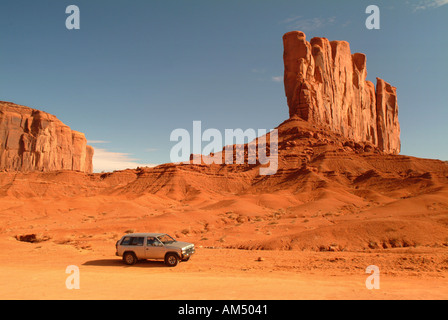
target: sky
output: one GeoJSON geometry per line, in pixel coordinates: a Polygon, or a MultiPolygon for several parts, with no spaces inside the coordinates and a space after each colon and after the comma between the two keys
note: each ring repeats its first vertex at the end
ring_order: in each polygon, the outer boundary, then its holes
{"type": "Polygon", "coordinates": [[[1,0],[0,5],[0,99],[42,110],[55,115],[74,130],[83,132],[95,150],[94,171],[101,172],[170,162],[170,150],[177,142],[170,141],[170,133],[179,127],[192,131],[193,121],[202,121],[202,129],[273,129],[289,117],[283,85],[283,34],[293,30],[305,31],[308,40],[314,37],[325,37],[331,40],[347,40],[353,53],[360,52],[367,54],[367,80],[374,82],[379,77],[397,87],[402,147],[401,154],[448,161],[448,35],[448,0],[382,1],[368,0],[327,1],[271,0],[94,0],[33,0],[1,0]],[[377,5],[380,10],[380,30],[370,30],[365,27],[368,5],[377,5]],[[74,4],[80,9],[80,29],[66,29],[66,7],[74,4]]]}

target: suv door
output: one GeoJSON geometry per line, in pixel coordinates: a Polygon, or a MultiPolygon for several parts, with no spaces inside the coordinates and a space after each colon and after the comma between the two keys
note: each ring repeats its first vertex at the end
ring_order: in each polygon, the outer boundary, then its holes
{"type": "Polygon", "coordinates": [[[144,242],[145,237],[130,237],[129,241],[124,241],[128,239],[123,240],[122,246],[124,246],[124,250],[122,251],[133,251],[136,255],[138,259],[144,259],[145,257],[144,242]]]}
{"type": "Polygon", "coordinates": [[[155,237],[147,237],[147,239],[145,245],[145,258],[148,259],[164,259],[166,251],[166,249],[162,243],[155,237]]]}

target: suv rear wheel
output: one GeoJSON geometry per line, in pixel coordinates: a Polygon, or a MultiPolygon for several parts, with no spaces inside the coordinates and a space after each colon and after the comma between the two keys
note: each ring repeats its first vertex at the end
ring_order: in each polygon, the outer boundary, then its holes
{"type": "Polygon", "coordinates": [[[177,265],[179,261],[179,257],[174,253],[168,253],[165,257],[165,264],[168,266],[173,267],[177,266],[177,265]]]}
{"type": "Polygon", "coordinates": [[[126,252],[123,256],[123,261],[128,265],[133,265],[137,262],[137,258],[133,252],[126,252]]]}

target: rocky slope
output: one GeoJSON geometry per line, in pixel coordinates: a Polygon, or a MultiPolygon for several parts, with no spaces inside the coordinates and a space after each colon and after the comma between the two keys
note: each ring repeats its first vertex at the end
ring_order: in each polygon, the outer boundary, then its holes
{"type": "Polygon", "coordinates": [[[197,245],[252,249],[268,249],[334,251],[382,250],[396,248],[446,248],[448,244],[448,164],[443,161],[388,154],[367,144],[350,144],[337,134],[315,124],[299,119],[290,119],[279,125],[279,160],[277,173],[269,176],[260,175],[260,164],[166,164],[151,168],[144,168],[89,175],[79,172],[64,171],[0,174],[0,231],[12,236],[39,232],[57,241],[63,241],[71,233],[75,242],[81,242],[93,234],[100,236],[105,233],[120,235],[127,230],[167,232],[177,237],[186,236],[197,245]]]}
{"type": "Polygon", "coordinates": [[[87,145],[87,141],[83,133],[72,130],[53,115],[37,110],[7,102],[0,102],[0,170],[29,172],[34,171],[73,170],[91,173],[93,169],[92,164],[93,148],[87,145]]]}
{"type": "Polygon", "coordinates": [[[314,38],[308,42],[304,33],[299,31],[294,31],[285,34],[283,38],[285,71],[284,76],[285,91],[289,108],[290,117],[296,117],[325,126],[329,129],[357,142],[368,142],[385,152],[395,154],[400,153],[400,128],[398,120],[398,110],[396,88],[378,78],[376,90],[374,84],[366,79],[366,55],[359,53],[351,54],[349,43],[345,41],[330,41],[325,38],[314,38]]]}

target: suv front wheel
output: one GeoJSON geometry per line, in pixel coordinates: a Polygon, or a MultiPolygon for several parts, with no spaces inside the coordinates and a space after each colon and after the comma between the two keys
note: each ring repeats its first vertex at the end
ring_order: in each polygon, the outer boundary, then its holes
{"type": "Polygon", "coordinates": [[[165,257],[165,264],[168,266],[173,267],[177,266],[178,262],[179,262],[179,258],[177,254],[173,253],[168,253],[165,257]]]}

